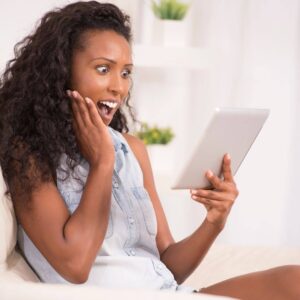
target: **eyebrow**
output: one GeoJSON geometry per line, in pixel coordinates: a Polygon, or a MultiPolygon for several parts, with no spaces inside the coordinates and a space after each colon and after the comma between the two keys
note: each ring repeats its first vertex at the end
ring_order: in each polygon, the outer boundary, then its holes
{"type": "MultiPolygon", "coordinates": [[[[90,61],[99,60],[97,59],[102,59],[110,62],[111,63],[116,64],[117,62],[111,59],[104,57],[97,57],[93,59],[90,61]]],[[[126,66],[133,66],[133,64],[131,63],[127,64],[124,65],[126,66]]]]}

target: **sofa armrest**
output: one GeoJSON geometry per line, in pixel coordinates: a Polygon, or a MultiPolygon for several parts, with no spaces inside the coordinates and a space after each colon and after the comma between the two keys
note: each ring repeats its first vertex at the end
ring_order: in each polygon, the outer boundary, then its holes
{"type": "Polygon", "coordinates": [[[26,262],[23,257],[18,251],[14,250],[12,252],[7,259],[3,270],[1,270],[0,274],[0,278],[5,278],[7,282],[8,281],[13,282],[21,282],[25,281],[34,282],[39,282],[38,278],[30,267],[26,262]]]}

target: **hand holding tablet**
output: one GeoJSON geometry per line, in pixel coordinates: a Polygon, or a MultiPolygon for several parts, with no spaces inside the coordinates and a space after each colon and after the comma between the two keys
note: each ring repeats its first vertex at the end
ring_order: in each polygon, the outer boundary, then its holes
{"type": "Polygon", "coordinates": [[[216,176],[221,176],[223,158],[226,153],[230,154],[231,158],[231,166],[232,174],[234,176],[251,147],[262,128],[269,114],[269,109],[231,108],[217,108],[198,144],[182,169],[180,169],[177,177],[172,187],[174,189],[186,189],[211,188],[211,185],[204,174],[210,169],[216,176]]]}

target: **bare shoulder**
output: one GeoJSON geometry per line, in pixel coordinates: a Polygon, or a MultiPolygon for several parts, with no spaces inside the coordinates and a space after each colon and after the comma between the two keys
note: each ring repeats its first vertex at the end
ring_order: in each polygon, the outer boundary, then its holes
{"type": "Polygon", "coordinates": [[[143,141],[136,137],[130,134],[126,133],[122,133],[123,137],[125,138],[131,149],[132,150],[139,161],[141,163],[140,159],[148,159],[148,156],[146,147],[143,141]]]}
{"type": "Polygon", "coordinates": [[[135,136],[131,134],[126,133],[122,133],[123,136],[126,140],[130,146],[137,147],[141,147],[145,149],[145,145],[144,142],[135,136]]]}
{"type": "Polygon", "coordinates": [[[129,146],[136,158],[140,166],[143,173],[144,179],[144,184],[147,189],[154,187],[153,177],[151,165],[146,146],[143,141],[136,137],[132,135],[127,133],[123,133],[122,135],[126,140],[129,146]]]}

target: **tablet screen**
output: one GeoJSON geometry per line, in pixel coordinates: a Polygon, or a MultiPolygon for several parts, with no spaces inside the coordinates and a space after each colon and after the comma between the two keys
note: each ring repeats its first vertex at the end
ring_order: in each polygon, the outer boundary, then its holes
{"type": "Polygon", "coordinates": [[[183,166],[179,171],[172,187],[174,189],[210,188],[210,184],[205,175],[206,171],[211,170],[215,175],[221,176],[222,162],[225,154],[229,152],[231,159],[231,169],[234,176],[251,147],[262,128],[269,114],[269,109],[233,108],[217,108],[197,144],[191,155],[185,162],[183,166]]]}

